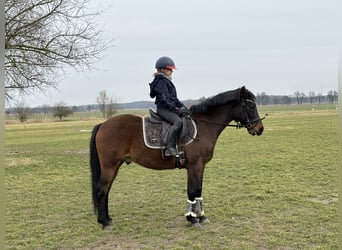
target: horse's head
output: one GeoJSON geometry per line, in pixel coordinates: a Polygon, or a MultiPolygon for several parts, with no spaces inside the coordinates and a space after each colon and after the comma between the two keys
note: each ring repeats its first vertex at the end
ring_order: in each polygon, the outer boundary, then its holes
{"type": "Polygon", "coordinates": [[[260,118],[259,114],[258,113],[256,103],[256,99],[253,93],[251,92],[243,86],[240,90],[240,96],[241,112],[239,121],[243,127],[246,127],[248,131],[252,136],[256,135],[260,136],[263,132],[264,128],[262,121],[265,118],[260,118]]]}

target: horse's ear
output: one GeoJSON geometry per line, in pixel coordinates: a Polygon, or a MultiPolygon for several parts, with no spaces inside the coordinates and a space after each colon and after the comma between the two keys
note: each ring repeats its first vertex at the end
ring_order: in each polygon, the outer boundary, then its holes
{"type": "Polygon", "coordinates": [[[246,92],[246,87],[244,86],[243,85],[240,89],[240,96],[243,97],[247,91],[246,92]]]}

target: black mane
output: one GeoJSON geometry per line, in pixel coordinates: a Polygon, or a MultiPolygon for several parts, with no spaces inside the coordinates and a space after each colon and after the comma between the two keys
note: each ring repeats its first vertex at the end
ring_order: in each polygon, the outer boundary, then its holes
{"type": "Polygon", "coordinates": [[[240,99],[240,92],[241,88],[237,88],[239,89],[227,91],[208,98],[198,104],[190,106],[190,111],[193,113],[202,113],[206,112],[212,108],[218,106],[216,105],[221,105],[230,102],[239,101],[240,99]]]}

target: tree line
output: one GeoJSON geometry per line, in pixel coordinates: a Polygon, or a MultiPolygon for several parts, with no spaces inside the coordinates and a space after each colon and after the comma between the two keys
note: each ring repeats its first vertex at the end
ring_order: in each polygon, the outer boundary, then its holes
{"type": "MultiPolygon", "coordinates": [[[[22,102],[16,104],[12,107],[6,109],[6,115],[15,114],[21,122],[25,122],[29,118],[30,114],[43,114],[47,115],[50,114],[60,120],[76,112],[90,112],[95,111],[101,113],[103,118],[108,118],[114,115],[121,109],[143,109],[154,108],[155,106],[154,101],[144,101],[125,103],[119,103],[118,99],[108,94],[106,90],[102,90],[96,98],[97,102],[96,104],[91,104],[75,106],[69,106],[62,102],[56,103],[54,106],[46,105],[47,104],[32,108],[27,106],[22,102]]],[[[296,91],[292,96],[282,95],[267,95],[266,92],[256,93],[256,100],[258,105],[280,105],[303,104],[318,104],[329,103],[333,104],[338,102],[338,92],[331,90],[326,95],[316,94],[311,90],[307,95],[302,92],[296,91]]],[[[203,97],[196,100],[183,100],[184,104],[188,107],[197,104],[202,100],[207,99],[203,97]]]]}
{"type": "Polygon", "coordinates": [[[297,104],[314,104],[329,103],[333,104],[338,102],[338,92],[333,90],[329,90],[325,96],[321,93],[316,94],[314,91],[310,91],[307,95],[303,92],[297,91],[291,96],[285,95],[267,95],[266,92],[257,93],[256,96],[258,106],[259,105],[277,105],[282,104],[280,105],[297,104]]]}
{"type": "Polygon", "coordinates": [[[44,115],[52,114],[53,117],[58,117],[60,121],[64,118],[76,112],[81,112],[100,111],[103,118],[108,118],[116,114],[119,108],[118,100],[108,95],[106,90],[102,90],[97,97],[97,104],[95,105],[70,106],[68,106],[63,102],[59,102],[53,106],[47,105],[42,105],[38,107],[31,108],[25,105],[24,102],[18,102],[11,108],[7,108],[5,111],[6,115],[15,114],[21,122],[25,122],[29,118],[30,114],[46,114],[44,115]]]}

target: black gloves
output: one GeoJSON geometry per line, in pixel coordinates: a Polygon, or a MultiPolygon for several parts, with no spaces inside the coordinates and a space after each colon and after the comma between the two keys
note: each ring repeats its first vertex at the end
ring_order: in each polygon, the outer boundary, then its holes
{"type": "Polygon", "coordinates": [[[184,106],[180,108],[176,108],[176,111],[178,115],[182,117],[185,116],[191,116],[191,112],[185,107],[184,106]]]}

